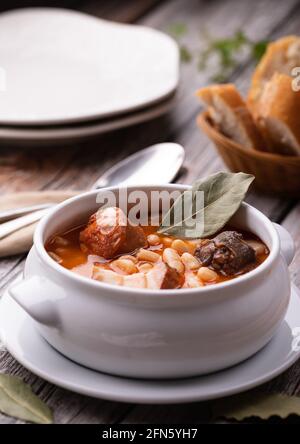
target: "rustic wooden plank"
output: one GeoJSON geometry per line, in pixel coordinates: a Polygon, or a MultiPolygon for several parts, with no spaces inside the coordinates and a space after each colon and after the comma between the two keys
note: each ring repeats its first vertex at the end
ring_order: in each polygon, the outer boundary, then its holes
{"type": "Polygon", "coordinates": [[[300,288],[300,222],[300,203],[294,207],[294,208],[287,216],[282,222],[282,225],[289,231],[293,238],[295,242],[296,249],[296,253],[293,261],[290,266],[290,270],[292,279],[296,286],[300,288]]]}
{"type": "MultiPolygon", "coordinates": [[[[222,164],[212,149],[210,143],[197,131],[194,119],[198,111],[198,105],[193,96],[193,90],[208,81],[207,73],[198,74],[194,65],[187,65],[182,67],[182,83],[176,108],[170,117],[165,117],[149,123],[101,137],[97,142],[90,142],[79,147],[63,149],[58,154],[53,150],[31,151],[30,162],[22,150],[7,150],[2,159],[6,175],[5,180],[9,185],[1,184],[3,192],[26,188],[31,189],[70,187],[75,188],[87,188],[103,170],[114,161],[148,144],[168,139],[179,141],[186,146],[190,166],[182,179],[186,184],[198,176],[210,173],[222,168],[222,164]]],[[[295,2],[291,0],[272,7],[272,1],[259,2],[259,6],[253,8],[253,2],[244,9],[245,2],[232,1],[225,4],[192,1],[188,2],[179,1],[167,3],[142,19],[140,23],[164,29],[170,24],[176,21],[185,21],[189,23],[190,35],[186,37],[191,40],[195,31],[205,23],[209,23],[209,28],[215,34],[223,35],[233,33],[241,23],[243,29],[259,38],[272,34],[277,25],[281,33],[285,27],[279,25],[294,9],[295,2]],[[257,19],[258,7],[261,21],[257,19]]],[[[107,420],[106,410],[100,406],[99,402],[67,392],[41,382],[28,372],[30,380],[42,394],[45,389],[45,398],[52,402],[57,413],[59,422],[94,422],[115,421],[126,412],[119,415],[119,407],[121,410],[124,404],[112,403],[108,408],[112,413],[107,420]],[[67,412],[73,402],[78,405],[69,416],[67,412]]],[[[188,420],[184,412],[189,411],[191,417],[197,419],[198,405],[158,407],[151,406],[134,407],[131,414],[125,417],[124,422],[146,421],[156,422],[188,420]]],[[[278,218],[279,201],[274,205],[274,199],[253,195],[253,201],[275,219],[278,218]]],[[[4,275],[7,280],[18,265],[8,258],[4,275]]],[[[237,71],[233,76],[237,81],[248,82],[245,68],[237,71]]],[[[11,371],[26,371],[20,369],[13,359],[7,368],[11,371]]],[[[199,417],[205,417],[205,413],[199,410],[199,417]]],[[[294,14],[295,24],[299,15],[294,14]]]]}
{"type": "Polygon", "coordinates": [[[23,0],[2,0],[0,6],[0,12],[4,11],[18,8],[31,7],[57,7],[72,8],[78,5],[78,0],[43,0],[42,2],[39,0],[27,0],[25,5],[23,0]]]}
{"type": "Polygon", "coordinates": [[[125,23],[135,22],[150,11],[156,6],[160,6],[163,2],[163,0],[144,0],[140,1],[132,0],[127,0],[123,1],[117,0],[111,0],[108,2],[101,2],[94,0],[80,2],[81,3],[76,7],[83,12],[85,12],[107,20],[112,20],[125,23]]]}
{"type": "Polygon", "coordinates": [[[188,403],[190,404],[172,405],[174,404],[166,405],[151,405],[135,406],[125,418],[123,419],[122,424],[134,424],[138,423],[147,424],[197,424],[210,422],[210,411],[208,403],[188,403]]]}
{"type": "MultiPolygon", "coordinates": [[[[99,400],[80,395],[58,388],[37,377],[17,363],[8,352],[0,350],[0,370],[19,376],[27,383],[31,385],[33,390],[40,398],[46,402],[55,413],[55,422],[60,423],[78,423],[85,422],[88,417],[90,423],[113,423],[124,416],[130,407],[130,404],[109,402],[110,401],[99,400]],[[81,411],[85,411],[83,416],[81,411]]],[[[0,423],[14,423],[16,419],[7,417],[0,414],[0,423]]],[[[23,421],[16,421],[19,423],[23,421]]]]}

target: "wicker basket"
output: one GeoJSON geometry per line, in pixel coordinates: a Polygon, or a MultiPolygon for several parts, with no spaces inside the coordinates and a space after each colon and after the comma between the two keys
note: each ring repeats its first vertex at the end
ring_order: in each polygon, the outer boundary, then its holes
{"type": "Polygon", "coordinates": [[[273,193],[296,197],[300,197],[300,156],[287,156],[247,149],[223,135],[215,128],[209,119],[206,111],[198,116],[197,122],[199,126],[214,143],[219,153],[230,170],[236,172],[240,171],[254,175],[255,179],[254,183],[255,187],[268,193],[273,193]]]}

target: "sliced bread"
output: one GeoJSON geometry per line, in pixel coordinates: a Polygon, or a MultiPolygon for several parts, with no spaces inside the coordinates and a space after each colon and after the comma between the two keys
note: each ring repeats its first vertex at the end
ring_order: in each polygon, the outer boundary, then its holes
{"type": "Polygon", "coordinates": [[[292,78],[285,74],[275,73],[269,81],[265,85],[259,101],[255,107],[255,115],[256,123],[268,144],[270,151],[282,154],[295,155],[300,155],[300,91],[293,90],[292,78]]]}
{"type": "Polygon", "coordinates": [[[204,104],[208,105],[208,110],[210,117],[214,124],[222,133],[241,145],[246,148],[251,149],[263,149],[263,142],[259,131],[256,127],[253,118],[248,110],[245,102],[236,88],[233,84],[222,84],[218,85],[213,85],[199,89],[196,94],[204,104]]]}
{"type": "Polygon", "coordinates": [[[275,72],[277,72],[291,76],[293,68],[300,66],[300,37],[292,35],[278,39],[278,40],[269,44],[265,53],[255,70],[253,74],[247,102],[249,107],[254,116],[257,110],[256,105],[260,99],[264,89],[265,84],[270,80],[275,72]]]}

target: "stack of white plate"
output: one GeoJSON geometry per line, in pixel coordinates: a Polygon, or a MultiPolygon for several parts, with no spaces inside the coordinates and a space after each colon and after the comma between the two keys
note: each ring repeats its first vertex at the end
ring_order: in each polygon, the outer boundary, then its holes
{"type": "Polygon", "coordinates": [[[174,96],[178,83],[179,54],[176,43],[168,36],[158,31],[145,27],[113,23],[80,13],[64,9],[42,8],[29,8],[3,13],[0,17],[0,143],[21,145],[65,143],[78,140],[154,118],[168,111],[174,100],[174,96]]]}

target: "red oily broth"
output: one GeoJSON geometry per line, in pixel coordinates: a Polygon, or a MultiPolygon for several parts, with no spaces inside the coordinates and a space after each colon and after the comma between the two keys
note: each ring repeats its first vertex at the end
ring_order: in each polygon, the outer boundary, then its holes
{"type": "MultiPolygon", "coordinates": [[[[80,231],[84,228],[83,224],[82,226],[78,226],[62,233],[52,236],[47,242],[45,247],[50,256],[59,263],[63,267],[90,278],[92,274],[93,263],[100,263],[104,268],[109,268],[109,263],[115,259],[107,260],[99,256],[90,255],[81,248],[79,239],[80,231]]],[[[165,248],[171,246],[166,243],[169,243],[176,238],[172,236],[167,236],[158,234],[161,240],[161,244],[147,248],[161,255],[162,255],[165,248]]],[[[268,251],[266,247],[265,253],[257,256],[255,263],[251,264],[246,271],[250,271],[251,269],[255,268],[267,258],[268,254],[268,251]]],[[[151,234],[157,234],[157,226],[148,225],[142,227],[145,234],[147,236],[151,234]]],[[[253,240],[261,242],[259,238],[253,234],[247,231],[239,230],[242,234],[245,240],[253,240]]],[[[218,282],[226,281],[234,278],[237,276],[226,276],[219,274],[218,277],[218,282]]],[[[232,227],[227,227],[222,230],[232,230],[232,227]]],[[[181,239],[186,242],[190,242],[185,239],[181,239]]]]}

